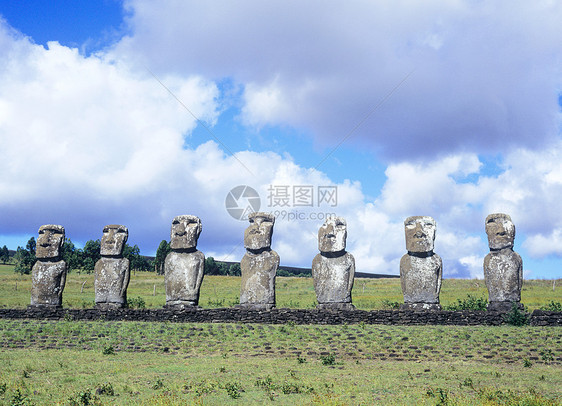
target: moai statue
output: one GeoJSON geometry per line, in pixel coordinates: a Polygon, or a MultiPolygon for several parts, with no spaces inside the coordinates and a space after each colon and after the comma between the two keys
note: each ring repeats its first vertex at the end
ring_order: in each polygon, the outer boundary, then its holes
{"type": "Polygon", "coordinates": [[[63,226],[50,224],[41,226],[38,231],[38,237],[36,247],[36,256],[37,260],[32,269],[31,307],[62,307],[62,295],[64,288],[66,279],[67,267],[65,261],[61,259],[61,252],[65,237],[65,230],[63,226]]]}
{"type": "Polygon", "coordinates": [[[122,225],[106,225],[103,230],[103,235],[101,241],[100,251],[101,259],[96,262],[94,271],[95,275],[95,283],[94,281],[96,307],[103,310],[127,307],[127,302],[126,292],[130,279],[130,264],[129,259],[123,257],[123,250],[128,237],[128,228],[122,225]]]}
{"type": "Polygon", "coordinates": [[[341,217],[329,217],[321,227],[318,232],[318,246],[320,253],[315,256],[312,263],[312,273],[315,291],[318,303],[317,308],[324,309],[338,309],[353,310],[352,299],[351,293],[354,281],[355,267],[355,261],[353,256],[345,250],[346,246],[347,230],[346,221],[341,217]]]}
{"type": "Polygon", "coordinates": [[[241,270],[241,287],[240,304],[238,308],[258,310],[269,310],[275,307],[275,277],[280,261],[279,255],[275,251],[271,250],[271,242],[275,217],[271,214],[260,212],[249,213],[248,219],[250,223],[244,234],[244,244],[246,249],[246,253],[242,259],[240,264],[241,270]]]}
{"type": "Polygon", "coordinates": [[[406,246],[408,253],[401,258],[400,265],[400,278],[405,303],[399,309],[404,310],[414,310],[418,311],[429,310],[442,310],[439,301],[439,295],[442,279],[442,259],[433,251],[436,228],[436,224],[434,218],[427,216],[413,216],[407,218],[404,223],[405,227],[406,246]]]}
{"type": "Polygon", "coordinates": [[[483,265],[485,281],[489,292],[489,298],[488,311],[510,311],[514,302],[521,307],[520,303],[523,278],[523,271],[522,260],[519,254],[513,251],[514,240],[515,236],[515,227],[509,215],[498,213],[488,215],[485,221],[485,228],[488,238],[490,253],[485,257],[483,265]]]}
{"type": "Polygon", "coordinates": [[[166,307],[179,308],[195,308],[198,306],[200,290],[204,274],[204,268],[205,258],[204,254],[196,249],[198,239],[202,229],[202,224],[199,217],[192,215],[181,215],[174,218],[172,222],[170,246],[171,250],[166,257],[164,264],[166,295],[166,307]]]}

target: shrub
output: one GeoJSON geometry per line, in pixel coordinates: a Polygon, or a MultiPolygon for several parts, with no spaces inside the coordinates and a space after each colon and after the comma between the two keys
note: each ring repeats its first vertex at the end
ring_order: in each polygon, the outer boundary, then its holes
{"type": "Polygon", "coordinates": [[[554,360],[554,356],[552,351],[551,349],[548,349],[540,351],[541,358],[544,362],[548,363],[553,361],[554,360]]]}
{"type": "Polygon", "coordinates": [[[69,398],[68,402],[70,406],[84,406],[97,405],[101,405],[101,402],[99,398],[91,393],[90,389],[85,390],[87,391],[80,392],[74,396],[69,398]]]}
{"type": "Polygon", "coordinates": [[[540,308],[542,310],[549,311],[562,312],[562,303],[560,302],[558,302],[550,301],[547,305],[540,308]]]}
{"type": "Polygon", "coordinates": [[[334,354],[328,354],[330,355],[321,356],[320,358],[321,360],[323,365],[328,366],[332,366],[336,364],[336,359],[334,354]]]}
{"type": "Polygon", "coordinates": [[[519,306],[518,303],[514,302],[511,309],[505,316],[505,322],[511,325],[516,326],[523,326],[529,324],[529,316],[524,310],[522,311],[519,306]]]}
{"type": "Polygon", "coordinates": [[[137,298],[133,298],[127,299],[127,307],[132,308],[144,309],[146,306],[146,304],[143,298],[139,296],[137,298]]]}
{"type": "Polygon", "coordinates": [[[110,382],[102,384],[100,387],[99,386],[96,390],[96,394],[98,395],[115,396],[115,392],[113,387],[111,383],[110,382]]]}
{"type": "Polygon", "coordinates": [[[114,355],[115,353],[113,346],[109,345],[110,346],[105,346],[102,351],[102,354],[105,355],[114,355]]]}
{"type": "Polygon", "coordinates": [[[436,388],[434,389],[430,387],[429,387],[426,392],[426,396],[429,397],[433,398],[437,398],[437,402],[436,405],[444,405],[448,404],[449,400],[448,395],[449,394],[448,390],[440,388],[436,388]]]}
{"type": "Polygon", "coordinates": [[[457,302],[450,305],[444,307],[445,310],[453,311],[472,310],[479,311],[486,310],[487,306],[487,299],[483,298],[479,298],[475,297],[470,294],[468,294],[466,299],[460,300],[462,299],[457,299],[457,302]]]}
{"type": "Polygon", "coordinates": [[[152,385],[152,389],[156,390],[160,389],[164,387],[164,385],[163,381],[159,378],[157,378],[155,382],[152,385]]]}
{"type": "Polygon", "coordinates": [[[224,388],[229,396],[233,399],[236,399],[241,397],[241,392],[244,392],[243,388],[239,382],[229,382],[224,385],[224,388]]]}
{"type": "Polygon", "coordinates": [[[383,308],[388,309],[396,309],[400,308],[400,303],[395,301],[391,301],[387,299],[383,299],[382,302],[382,304],[383,308]]]}

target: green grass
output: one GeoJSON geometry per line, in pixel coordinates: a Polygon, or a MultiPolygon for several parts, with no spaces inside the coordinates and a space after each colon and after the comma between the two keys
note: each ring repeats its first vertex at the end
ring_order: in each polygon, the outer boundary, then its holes
{"type": "MultiPolygon", "coordinates": [[[[363,310],[386,309],[385,303],[396,302],[403,303],[403,298],[399,278],[378,279],[356,278],[353,291],[353,302],[356,307],[363,310]]],[[[240,291],[240,277],[226,276],[208,276],[204,276],[200,297],[200,306],[206,308],[231,307],[238,303],[240,291]]],[[[277,308],[313,308],[317,303],[311,278],[291,277],[277,277],[276,282],[276,290],[277,308]]],[[[30,303],[31,276],[13,273],[13,265],[0,265],[0,306],[11,308],[24,308],[30,303]]],[[[128,290],[128,298],[141,297],[145,302],[147,308],[162,307],[165,303],[164,277],[151,272],[137,272],[132,274],[128,290]]],[[[92,308],[94,303],[94,274],[80,274],[72,271],[68,276],[63,296],[63,306],[73,308],[92,308]]],[[[465,299],[469,294],[476,298],[487,298],[487,290],[483,280],[444,279],[439,300],[444,307],[456,303],[458,299],[465,299]]],[[[530,311],[547,305],[551,301],[559,302],[562,280],[558,279],[558,290],[552,291],[552,281],[544,280],[524,280],[522,292],[522,302],[530,311]]]]}
{"type": "MultiPolygon", "coordinates": [[[[562,405],[562,329],[558,327],[424,326],[342,325],[337,326],[236,324],[60,321],[0,319],[0,405],[24,404],[213,405],[233,404],[238,405],[362,405],[381,404],[404,405],[562,405]]],[[[403,301],[399,279],[357,279],[353,290],[354,303],[358,308],[367,310],[387,308],[390,303],[403,301]]],[[[202,307],[230,307],[239,301],[240,277],[205,276],[199,301],[202,307]]],[[[279,277],[277,281],[277,307],[310,308],[316,305],[311,278],[279,277]]],[[[23,309],[29,303],[31,276],[14,274],[13,267],[0,265],[0,306],[23,309]]],[[[165,304],[164,277],[149,273],[132,274],[128,298],[142,298],[150,309],[165,304]]],[[[64,307],[92,307],[94,298],[92,274],[70,273],[64,293],[64,307]]],[[[440,301],[445,307],[467,297],[488,297],[483,280],[444,280],[440,301]]],[[[550,281],[525,281],[521,300],[531,310],[560,300],[550,281]]]]}
{"type": "Polygon", "coordinates": [[[344,325],[338,326],[177,323],[40,321],[22,320],[0,320],[0,393],[0,404],[12,404],[14,396],[22,396],[36,404],[71,404],[68,399],[83,400],[87,393],[104,404],[159,404],[164,405],[197,404],[349,405],[361,404],[436,405],[446,397],[448,404],[474,405],[479,404],[562,404],[562,329],[554,327],[473,327],[344,325]]]}

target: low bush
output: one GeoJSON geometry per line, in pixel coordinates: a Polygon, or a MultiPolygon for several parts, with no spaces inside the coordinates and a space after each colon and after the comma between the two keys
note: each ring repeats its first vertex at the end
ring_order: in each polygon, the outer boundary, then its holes
{"type": "Polygon", "coordinates": [[[444,307],[444,310],[455,311],[469,310],[482,311],[486,311],[488,302],[485,298],[479,298],[475,297],[470,294],[468,294],[466,299],[457,299],[457,302],[450,305],[444,307]]]}
{"type": "Polygon", "coordinates": [[[546,305],[541,307],[540,310],[562,312],[562,303],[560,302],[551,301],[546,305]]]}
{"type": "Polygon", "coordinates": [[[521,310],[519,304],[514,302],[511,309],[505,316],[505,323],[515,326],[523,326],[529,324],[529,315],[524,311],[526,310],[521,310]]]}

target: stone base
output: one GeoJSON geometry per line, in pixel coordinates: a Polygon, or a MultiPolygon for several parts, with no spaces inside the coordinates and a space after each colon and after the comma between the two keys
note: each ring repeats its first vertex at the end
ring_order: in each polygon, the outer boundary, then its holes
{"type": "Polygon", "coordinates": [[[263,311],[267,311],[271,310],[275,308],[275,304],[264,304],[250,303],[246,303],[244,304],[239,304],[234,306],[234,308],[244,310],[252,310],[263,311]]]}
{"type": "Polygon", "coordinates": [[[50,309],[55,310],[62,309],[62,305],[41,304],[40,304],[31,304],[26,307],[31,310],[36,309],[50,309]]]}
{"type": "Polygon", "coordinates": [[[107,310],[114,310],[121,309],[126,307],[126,304],[124,303],[101,302],[100,302],[96,303],[94,308],[100,310],[106,311],[107,310]]]}
{"type": "Polygon", "coordinates": [[[513,303],[515,303],[517,306],[519,310],[524,311],[524,307],[520,302],[511,302],[507,301],[505,302],[489,302],[487,306],[487,311],[494,312],[502,312],[506,313],[511,311],[512,309],[513,303]]]}
{"type": "Polygon", "coordinates": [[[316,307],[317,309],[326,310],[356,310],[355,306],[351,303],[319,303],[316,307]]]}
{"type": "Polygon", "coordinates": [[[405,303],[400,306],[400,310],[413,311],[441,311],[442,309],[440,304],[436,303],[405,303]]]}
{"type": "Polygon", "coordinates": [[[169,309],[177,310],[190,309],[199,309],[198,302],[192,301],[174,301],[172,302],[167,302],[164,308],[169,309]]]}

